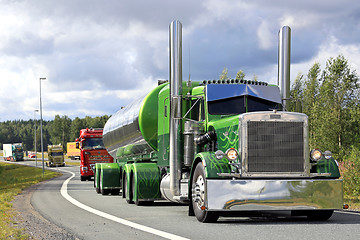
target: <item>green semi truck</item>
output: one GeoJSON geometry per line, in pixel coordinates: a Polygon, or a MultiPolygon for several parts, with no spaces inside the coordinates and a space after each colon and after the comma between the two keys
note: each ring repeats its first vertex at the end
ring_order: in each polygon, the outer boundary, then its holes
{"type": "Polygon", "coordinates": [[[237,216],[267,211],[290,211],[292,215],[306,216],[311,219],[325,220],[331,217],[334,210],[343,208],[343,185],[337,164],[329,151],[322,152],[318,149],[309,151],[308,117],[304,114],[286,111],[290,88],[290,27],[283,27],[279,33],[279,86],[257,81],[236,80],[182,81],[181,52],[181,22],[175,21],[170,24],[170,82],[161,83],[147,94],[115,113],[107,122],[104,128],[103,141],[108,151],[114,158],[116,162],[96,164],[94,185],[98,193],[107,194],[118,194],[122,189],[122,196],[128,203],[143,204],[162,199],[189,205],[189,215],[195,215],[200,222],[214,222],[221,216],[237,216]]]}

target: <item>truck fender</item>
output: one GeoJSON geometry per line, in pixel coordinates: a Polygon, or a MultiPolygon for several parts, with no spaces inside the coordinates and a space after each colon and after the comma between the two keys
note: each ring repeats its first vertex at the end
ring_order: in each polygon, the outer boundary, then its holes
{"type": "Polygon", "coordinates": [[[215,153],[213,152],[201,152],[196,155],[192,165],[191,172],[191,178],[196,165],[201,161],[203,165],[205,170],[206,178],[224,178],[219,176],[218,177],[218,173],[229,173],[231,172],[231,168],[227,159],[225,158],[219,160],[215,157],[215,153]]]}
{"type": "Polygon", "coordinates": [[[106,189],[110,190],[115,189],[120,189],[121,185],[120,186],[121,175],[120,168],[118,164],[116,163],[97,163],[95,166],[95,174],[97,175],[94,180],[97,181],[95,184],[99,184],[101,188],[102,189],[106,189]]]}
{"type": "Polygon", "coordinates": [[[152,201],[156,199],[160,198],[161,194],[160,193],[160,171],[156,163],[151,162],[147,162],[141,163],[132,163],[132,169],[133,175],[132,173],[133,182],[134,186],[133,187],[134,192],[132,194],[134,203],[137,203],[142,200],[145,201],[152,201]]]}
{"type": "Polygon", "coordinates": [[[331,178],[340,178],[340,172],[337,164],[334,158],[332,157],[328,159],[322,158],[316,165],[316,172],[319,173],[330,173],[332,174],[328,177],[331,178]]]}
{"type": "Polygon", "coordinates": [[[195,169],[198,163],[202,163],[204,167],[206,178],[215,178],[219,179],[224,178],[217,175],[217,173],[230,173],[231,169],[228,160],[225,158],[219,160],[215,157],[215,153],[213,152],[201,152],[196,155],[193,162],[191,169],[190,176],[190,180],[188,185],[188,189],[189,207],[188,214],[189,216],[193,216],[195,215],[193,210],[192,203],[192,185],[191,185],[194,172],[195,169]]]}

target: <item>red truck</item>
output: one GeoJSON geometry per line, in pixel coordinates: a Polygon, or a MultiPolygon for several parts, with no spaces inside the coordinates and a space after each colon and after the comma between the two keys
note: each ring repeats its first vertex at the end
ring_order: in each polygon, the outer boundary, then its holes
{"type": "Polygon", "coordinates": [[[96,163],[113,163],[113,159],[106,150],[104,146],[102,137],[103,133],[103,128],[87,128],[80,130],[80,137],[76,141],[76,148],[80,148],[80,167],[81,181],[89,180],[95,175],[93,170],[96,163]]]}

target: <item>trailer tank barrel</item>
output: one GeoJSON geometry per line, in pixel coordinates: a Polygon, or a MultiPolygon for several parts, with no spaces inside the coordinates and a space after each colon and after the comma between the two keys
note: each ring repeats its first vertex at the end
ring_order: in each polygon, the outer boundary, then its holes
{"type": "Polygon", "coordinates": [[[161,84],[144,96],[134,101],[114,114],[105,124],[103,134],[103,141],[106,148],[110,155],[116,160],[116,153],[119,148],[131,144],[137,143],[145,140],[150,147],[154,150],[157,150],[158,119],[158,94],[163,87],[168,84],[161,84]]]}

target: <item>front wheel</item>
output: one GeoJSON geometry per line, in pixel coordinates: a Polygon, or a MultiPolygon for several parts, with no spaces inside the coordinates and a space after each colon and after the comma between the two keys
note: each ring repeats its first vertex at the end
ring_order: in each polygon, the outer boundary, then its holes
{"type": "Polygon", "coordinates": [[[196,166],[192,180],[192,204],[195,215],[198,220],[198,221],[206,223],[207,222],[216,222],[218,218],[218,214],[215,212],[208,211],[205,204],[206,202],[206,190],[207,192],[206,186],[206,182],[205,171],[203,166],[201,162],[196,166]]]}

